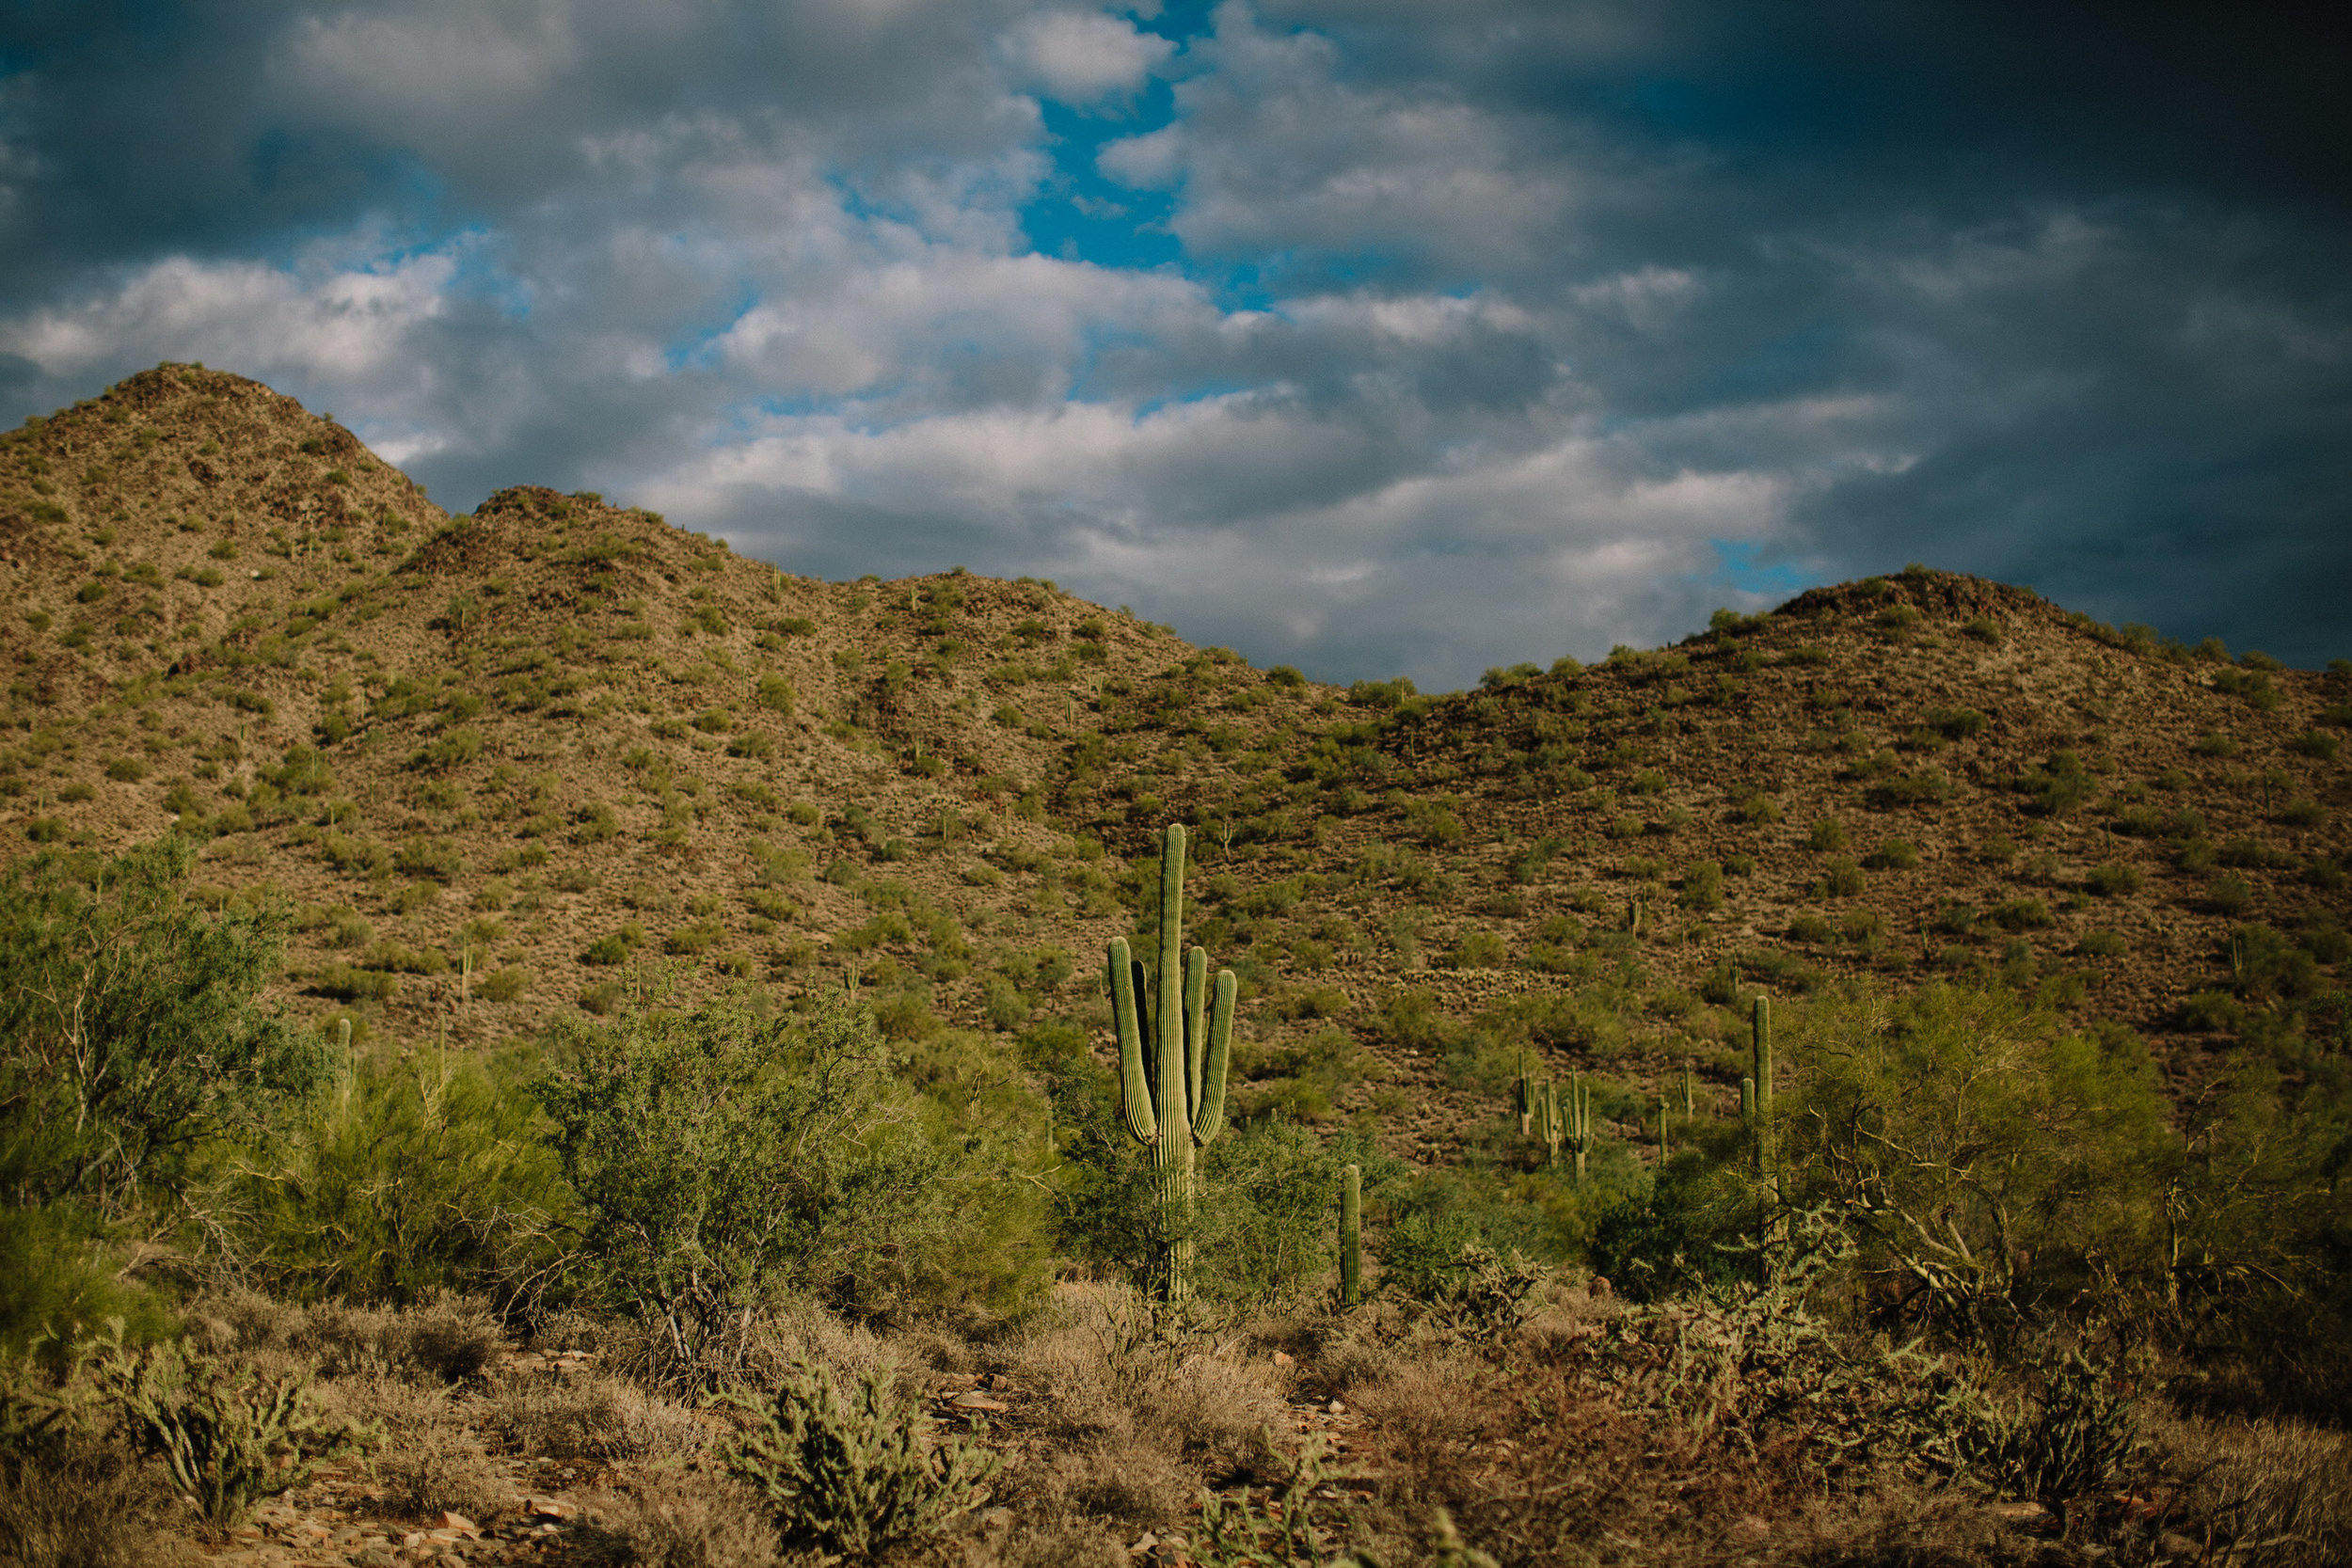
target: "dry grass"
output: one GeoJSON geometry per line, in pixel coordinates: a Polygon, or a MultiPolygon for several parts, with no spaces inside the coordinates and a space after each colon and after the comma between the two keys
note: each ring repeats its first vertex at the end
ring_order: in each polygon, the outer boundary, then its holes
{"type": "Polygon", "coordinates": [[[2153,1435],[2166,1455],[2167,1468],[2181,1478],[2176,1509],[2191,1533],[2201,1536],[2208,1525],[2217,1540],[2229,1546],[2229,1560],[2254,1568],[2317,1568],[2352,1560],[2352,1436],[2295,1421],[2223,1422],[2189,1419],[2154,1422],[2153,1435]]]}
{"type": "Polygon", "coordinates": [[[778,1535],[750,1490],[737,1481],[712,1476],[686,1475],[664,1479],[656,1489],[609,1493],[596,1499],[590,1512],[597,1527],[625,1544],[628,1561],[640,1568],[767,1568],[778,1560],[778,1535]]]}
{"type": "Polygon", "coordinates": [[[0,1562],[14,1568],[174,1568],[201,1561],[191,1543],[169,1536],[162,1527],[172,1503],[152,1468],[136,1464],[117,1443],[91,1437],[75,1437],[35,1451],[0,1456],[0,1562]]]}
{"type": "Polygon", "coordinates": [[[643,1462],[681,1458],[701,1449],[709,1433],[689,1409],[624,1378],[591,1371],[564,1375],[520,1374],[498,1379],[489,1401],[489,1423],[520,1451],[546,1458],[643,1462]]]}

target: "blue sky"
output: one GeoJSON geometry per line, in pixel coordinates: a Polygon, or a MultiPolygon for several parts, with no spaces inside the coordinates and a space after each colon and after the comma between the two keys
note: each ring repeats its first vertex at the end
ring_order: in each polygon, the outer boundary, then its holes
{"type": "Polygon", "coordinates": [[[45,411],[166,357],[241,371],[333,413],[456,510],[516,482],[602,490],[798,570],[834,578],[945,569],[1032,575],[1318,676],[1466,685],[1486,667],[1665,641],[1801,587],[1923,562],[2029,584],[2072,608],[2316,665],[2352,649],[2352,141],[2344,37],[2282,6],[2186,13],[1999,4],[1761,8],[1714,0],[1290,0],[1116,8],[1024,0],[454,0],[51,4],[0,18],[0,418],[45,411]]]}

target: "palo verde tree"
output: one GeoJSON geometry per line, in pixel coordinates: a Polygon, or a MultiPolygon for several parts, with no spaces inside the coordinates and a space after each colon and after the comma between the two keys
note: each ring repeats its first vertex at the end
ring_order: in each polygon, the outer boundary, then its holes
{"type": "Polygon", "coordinates": [[[1156,970],[1147,971],[1122,937],[1108,943],[1107,964],[1113,1020],[1120,1044],[1121,1113],[1130,1134],[1152,1150],[1162,1243],[1156,1289],[1171,1303],[1189,1296],[1197,1153],[1223,1130],[1225,1085],[1238,982],[1231,970],[1218,971],[1210,1004],[1205,949],[1182,949],[1182,912],[1186,830],[1171,824],[1164,835],[1159,893],[1156,970]]]}
{"type": "Polygon", "coordinates": [[[323,1039],[294,1028],[258,996],[278,967],[286,929],[282,913],[206,910],[187,894],[194,847],[175,836],[110,860],[86,854],[35,855],[0,871],[0,1191],[13,1206],[80,1205],[103,1215],[122,1215],[145,1201],[178,1194],[207,1140],[249,1132],[326,1083],[334,1053],[323,1039]]]}

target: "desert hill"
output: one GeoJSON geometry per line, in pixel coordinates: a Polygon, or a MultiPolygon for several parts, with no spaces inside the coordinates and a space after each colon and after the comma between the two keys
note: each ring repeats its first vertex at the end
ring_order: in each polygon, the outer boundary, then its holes
{"type": "Polygon", "coordinates": [[[2267,998],[2321,985],[2344,961],[2352,673],[2302,672],[2096,625],[2024,591],[1927,569],[1806,594],[1763,617],[1728,616],[1676,648],[1491,672],[1480,690],[1427,699],[1399,682],[1328,689],[1035,583],[947,573],[893,582],[803,578],[596,496],[518,486],[453,519],[334,422],[236,375],[167,364],[0,439],[0,646],[10,671],[0,792],[12,842],[119,847],[179,827],[202,837],[208,898],[286,900],[299,926],[283,990],[295,1009],[397,1038],[497,1042],[564,1008],[612,1009],[663,961],[690,991],[745,980],[792,991],[854,975],[900,1038],[1094,1015],[1101,943],[1125,928],[1161,822],[1197,823],[1196,935],[1245,977],[1250,1102],[1317,1119],[1370,1112],[1409,1151],[1434,1157],[1485,1116],[1521,1046],[1650,1084],[1688,1060],[1729,1094],[1741,988],[1801,992],[1839,975],[1994,977],[2151,1034],[2183,1075],[2267,998]]]}

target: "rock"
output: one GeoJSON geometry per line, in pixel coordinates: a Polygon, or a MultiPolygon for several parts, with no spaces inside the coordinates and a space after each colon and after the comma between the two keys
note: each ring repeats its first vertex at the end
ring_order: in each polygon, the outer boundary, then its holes
{"type": "Polygon", "coordinates": [[[1610,1281],[1604,1276],[1595,1275],[1586,1285],[1587,1295],[1594,1298],[1609,1298],[1613,1293],[1613,1288],[1610,1281]]]}
{"type": "Polygon", "coordinates": [[[366,1547],[355,1554],[351,1560],[357,1568],[396,1568],[396,1560],[389,1552],[373,1547],[366,1547]]]}
{"type": "Polygon", "coordinates": [[[956,1395],[946,1402],[953,1408],[971,1411],[1000,1412],[1008,1411],[1009,1407],[1006,1403],[975,1391],[956,1395]]]}
{"type": "Polygon", "coordinates": [[[1295,1358],[1284,1352],[1278,1350],[1273,1353],[1273,1363],[1279,1367],[1288,1367],[1295,1364],[1295,1358]]]}
{"type": "Polygon", "coordinates": [[[2200,1544],[2186,1536],[2173,1531],[2166,1531],[2159,1534],[2158,1549],[2168,1557],[2186,1562],[2204,1560],[2205,1549],[2200,1544]]]}
{"type": "Polygon", "coordinates": [[[438,1516],[437,1528],[442,1530],[460,1532],[469,1536],[479,1537],[480,1528],[471,1520],[453,1512],[445,1511],[438,1516]]]}
{"type": "Polygon", "coordinates": [[[993,1530],[1009,1529],[1016,1520],[1014,1511],[1007,1507],[995,1507],[988,1510],[980,1515],[980,1522],[984,1529],[993,1530]]]}
{"type": "Polygon", "coordinates": [[[1346,1408],[1341,1400],[1332,1399],[1326,1407],[1330,1415],[1341,1415],[1345,1413],[1346,1408]]]}
{"type": "Polygon", "coordinates": [[[537,1518],[558,1520],[572,1518],[577,1513],[577,1506],[563,1499],[548,1497],[532,1497],[525,1500],[524,1512],[527,1515],[537,1518]]]}

